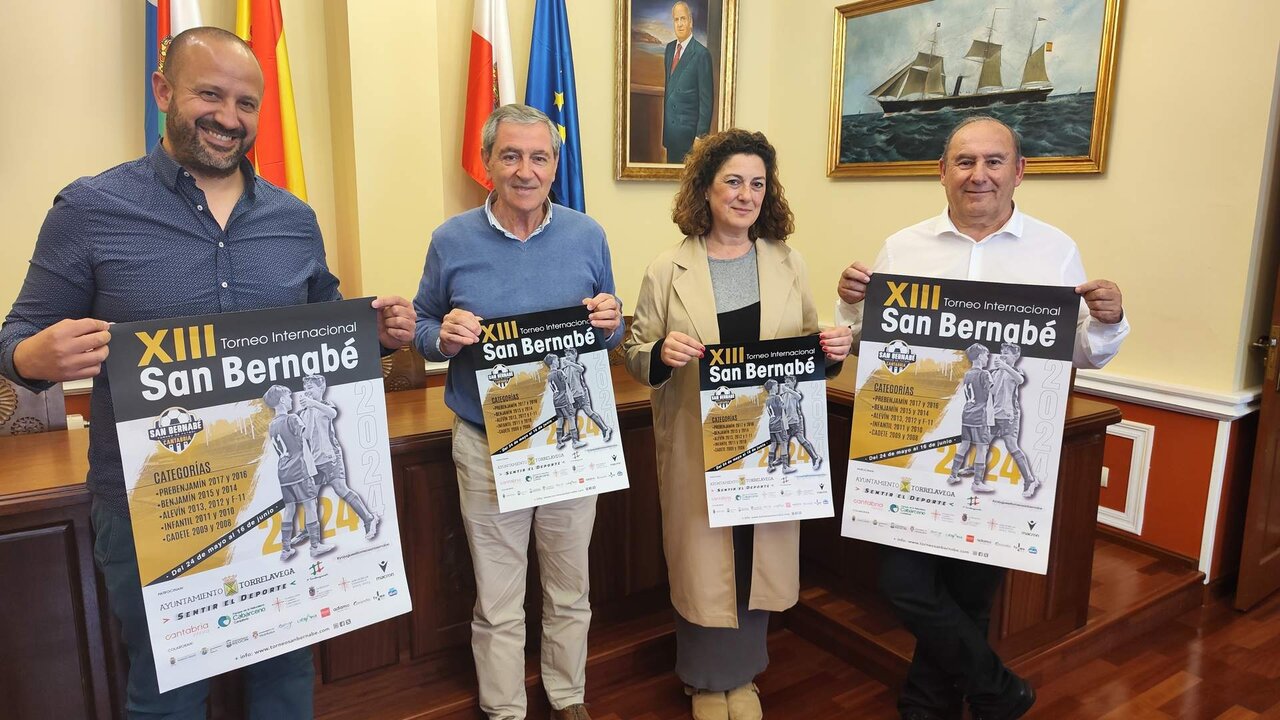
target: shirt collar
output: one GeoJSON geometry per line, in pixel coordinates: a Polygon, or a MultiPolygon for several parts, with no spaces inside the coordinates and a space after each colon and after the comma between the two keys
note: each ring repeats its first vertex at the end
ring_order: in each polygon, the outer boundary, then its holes
{"type": "MultiPolygon", "coordinates": [[[[1009,235],[1016,239],[1021,239],[1023,235],[1025,215],[1015,205],[1012,215],[1000,229],[993,233],[987,239],[1003,234],[1009,235]]],[[[966,239],[973,240],[969,236],[958,230],[949,216],[949,208],[945,208],[935,220],[933,227],[933,233],[938,236],[950,234],[966,239]]]]}
{"type": "MultiPolygon", "coordinates": [[[[492,190],[486,199],[484,206],[485,213],[489,223],[493,228],[501,232],[507,237],[514,240],[520,241],[522,240],[503,227],[492,211],[492,203],[496,196],[496,192],[492,190]]],[[[540,233],[548,226],[552,219],[553,210],[552,209],[553,204],[549,198],[544,202],[544,217],[542,221],[539,225],[525,240],[529,240],[540,233]]]]}
{"type": "MultiPolygon", "coordinates": [[[[164,148],[162,139],[155,144],[148,157],[157,177],[170,190],[176,190],[178,179],[186,172],[182,167],[164,148]]],[[[256,173],[252,163],[246,157],[241,159],[239,168],[245,177],[245,188],[244,193],[251,198],[255,197],[256,191],[256,185],[255,181],[256,173]]]]}

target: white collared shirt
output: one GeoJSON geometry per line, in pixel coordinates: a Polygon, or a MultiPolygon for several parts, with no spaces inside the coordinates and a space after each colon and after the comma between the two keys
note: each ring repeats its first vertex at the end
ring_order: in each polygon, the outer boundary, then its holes
{"type": "MultiPolygon", "coordinates": [[[[1013,214],[1003,227],[980,242],[960,232],[951,220],[946,209],[939,215],[895,233],[887,239],[872,267],[872,271],[929,277],[1041,285],[1076,286],[1087,280],[1078,250],[1073,240],[1060,230],[1023,213],[1015,208],[1013,214]]],[[[1082,298],[1080,305],[1073,362],[1076,367],[1100,368],[1114,356],[1130,329],[1126,317],[1113,324],[1102,323],[1092,318],[1082,298]]],[[[849,304],[837,299],[836,322],[853,328],[855,344],[860,339],[863,314],[863,303],[849,304]]]]}
{"type": "Polygon", "coordinates": [[[544,203],[544,217],[542,221],[526,239],[519,238],[503,227],[492,211],[492,204],[497,193],[492,190],[486,199],[484,206],[486,216],[490,225],[511,239],[521,242],[529,240],[543,231],[552,220],[552,203],[549,198],[544,203]]]}
{"type": "Polygon", "coordinates": [[[683,52],[687,47],[693,36],[691,35],[683,41],[676,39],[676,46],[673,55],[673,64],[676,56],[679,56],[682,61],[683,59],[683,52]]]}

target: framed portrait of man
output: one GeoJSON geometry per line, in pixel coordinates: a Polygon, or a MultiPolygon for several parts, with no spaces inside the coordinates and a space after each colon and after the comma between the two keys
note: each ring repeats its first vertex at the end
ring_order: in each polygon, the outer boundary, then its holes
{"type": "Polygon", "coordinates": [[[737,0],[617,0],[617,58],[616,67],[615,178],[620,179],[679,179],[686,155],[697,138],[732,126],[733,116],[734,59],[737,0]]]}

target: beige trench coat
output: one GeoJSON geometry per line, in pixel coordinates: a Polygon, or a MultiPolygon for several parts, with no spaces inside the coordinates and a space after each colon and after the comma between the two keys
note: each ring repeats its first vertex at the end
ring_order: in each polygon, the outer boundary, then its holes
{"type": "MultiPolygon", "coordinates": [[[[669,380],[653,389],[652,397],[663,536],[673,606],[685,620],[707,627],[738,627],[732,528],[710,528],[704,480],[698,367],[696,362],[674,370],[669,380]]],[[[678,246],[662,253],[648,266],[635,307],[632,333],[625,346],[628,372],[639,381],[649,385],[650,364],[662,361],[652,353],[655,343],[672,331],[682,332],[710,345],[720,341],[705,240],[688,236],[678,246]]],[[[756,245],[761,311],[761,340],[808,335],[818,332],[817,314],[808,287],[806,267],[800,255],[783,243],[761,239],[756,245]]],[[[756,525],[749,608],[782,612],[797,602],[799,586],[799,522],[792,521],[756,525]]]]}

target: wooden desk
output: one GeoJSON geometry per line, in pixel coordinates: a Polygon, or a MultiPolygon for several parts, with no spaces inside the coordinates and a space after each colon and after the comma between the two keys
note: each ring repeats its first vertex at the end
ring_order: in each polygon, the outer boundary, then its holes
{"type": "MultiPolygon", "coordinates": [[[[66,431],[0,439],[0,567],[0,696],[10,699],[6,712],[17,718],[117,718],[122,705],[124,664],[93,563],[88,494],[83,482],[87,468],[85,431],[66,431]]],[[[474,580],[460,515],[450,439],[453,415],[444,405],[441,387],[388,394],[388,411],[394,487],[414,607],[413,613],[316,645],[319,708],[370,691],[362,701],[374,712],[377,682],[395,668],[413,665],[439,677],[473,673],[469,652],[469,625],[474,597],[474,580]]],[[[631,489],[600,496],[591,551],[593,633],[668,607],[648,391],[614,367],[614,378],[631,489]]],[[[1103,432],[1119,416],[1113,407],[1074,398],[1068,409],[1067,434],[1059,493],[1049,577],[1013,575],[1000,614],[999,632],[1006,647],[1034,646],[1063,634],[1085,618],[1103,432]]],[[[847,589],[866,585],[866,544],[839,537],[837,521],[807,521],[803,529],[802,566],[805,573],[847,589]]],[[[831,458],[847,457],[852,399],[852,366],[830,387],[831,458]]],[[[240,690],[233,673],[217,680],[210,699],[213,717],[241,717],[240,690]]],[[[538,617],[539,591],[527,593],[529,618],[538,617]]],[[[838,481],[844,477],[845,464],[831,464],[838,481]]],[[[536,562],[530,560],[530,586],[536,588],[536,562]]],[[[839,508],[843,483],[835,482],[839,508]]]]}

